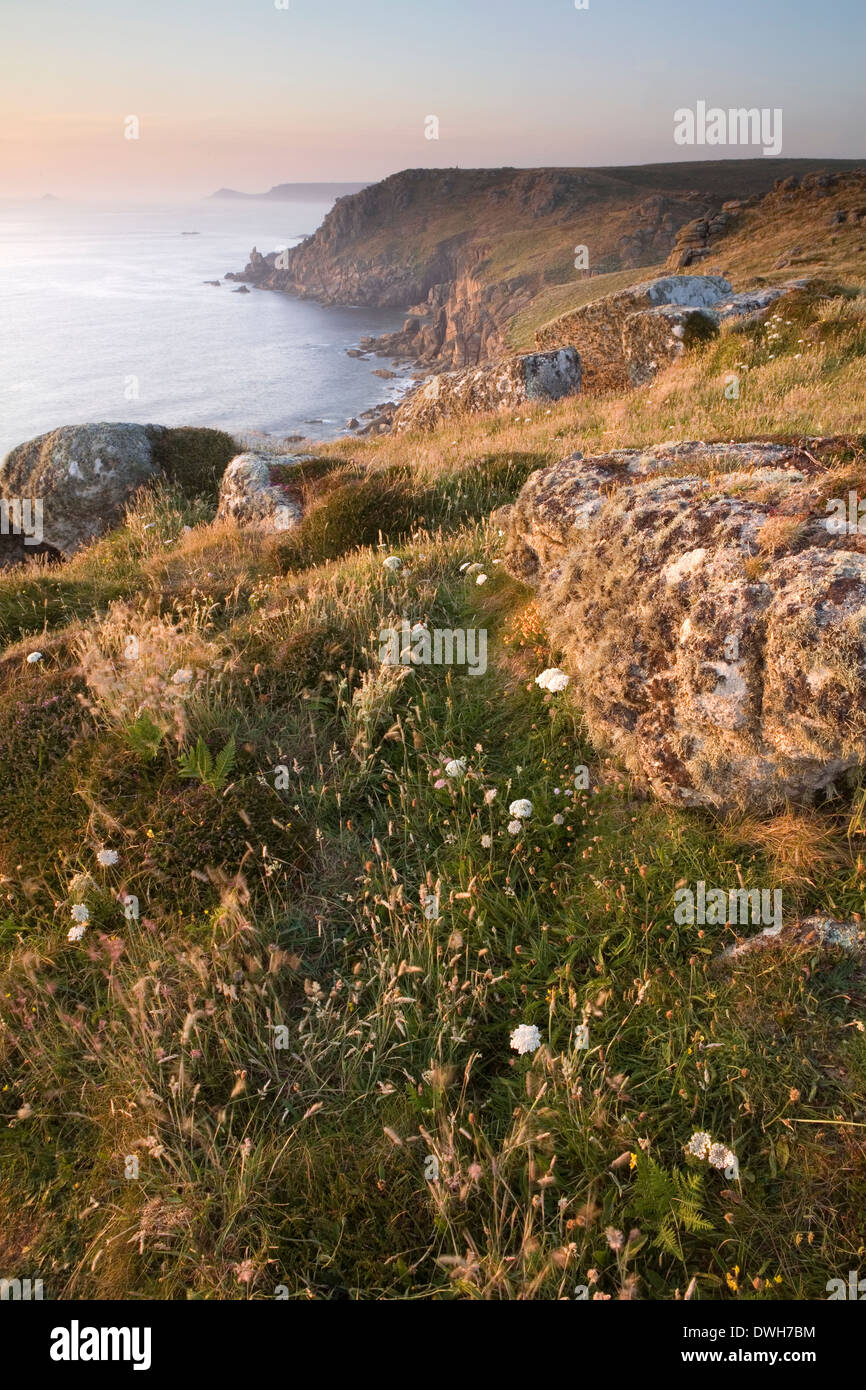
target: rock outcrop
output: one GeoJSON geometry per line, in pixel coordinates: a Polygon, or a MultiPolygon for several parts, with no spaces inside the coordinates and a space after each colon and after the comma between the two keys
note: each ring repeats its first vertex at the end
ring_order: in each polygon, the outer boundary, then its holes
{"type": "Polygon", "coordinates": [[[528,401],[555,400],[580,391],[581,365],[579,356],[573,348],[566,347],[552,352],[512,357],[483,366],[433,376],[402,403],[394,418],[393,433],[401,433],[411,429],[430,430],[446,419],[525,406],[528,401]]]}
{"type": "Polygon", "coordinates": [[[679,229],[674,247],[667,262],[667,267],[675,272],[689,267],[713,254],[716,244],[729,230],[733,221],[739,216],[746,204],[745,200],[728,200],[718,209],[703,217],[691,221],[679,229]]]}
{"type": "MultiPolygon", "coordinates": [[[[731,284],[720,276],[662,276],[590,302],[545,324],[535,335],[538,349],[549,349],[568,344],[577,347],[583,366],[585,391],[626,390],[630,383],[629,366],[624,337],[626,321],[633,315],[666,306],[674,306],[710,309],[723,297],[731,295],[731,284]]],[[[663,319],[647,330],[647,337],[656,343],[674,336],[663,319]]],[[[629,341],[633,346],[641,338],[639,327],[631,331],[629,341]]]]}
{"type": "Polygon", "coordinates": [[[592,734],[666,802],[683,807],[767,809],[787,799],[809,800],[866,758],[866,535],[828,530],[826,503],[841,487],[822,461],[833,441],[808,440],[801,444],[674,444],[583,458],[579,454],[532,474],[507,516],[506,566],[535,588],[592,734]]]}
{"type": "Polygon", "coordinates": [[[302,518],[302,509],[297,490],[291,487],[289,470],[304,461],[308,456],[267,455],[248,452],[235,457],[227,467],[220,486],[218,520],[232,520],[241,525],[254,525],[268,534],[277,534],[293,529],[302,518]]]}
{"type": "Polygon", "coordinates": [[[738,293],[719,301],[714,307],[714,311],[718,316],[720,321],[735,319],[742,320],[757,318],[779,300],[789,297],[797,291],[806,288],[810,282],[808,278],[785,282],[779,285],[767,286],[738,293]]]}
{"type": "Polygon", "coordinates": [[[41,499],[43,511],[42,531],[45,544],[69,555],[120,523],[126,506],[138,488],[150,481],[159,471],[153,457],[152,443],[162,427],[131,424],[100,423],[62,427],[15,447],[0,464],[0,497],[7,499],[41,499]]]}
{"type": "Polygon", "coordinates": [[[622,347],[628,381],[631,386],[640,386],[651,380],[659,370],[675,361],[693,344],[705,341],[719,333],[719,315],[710,309],[667,304],[628,315],[622,324],[622,347]]]}

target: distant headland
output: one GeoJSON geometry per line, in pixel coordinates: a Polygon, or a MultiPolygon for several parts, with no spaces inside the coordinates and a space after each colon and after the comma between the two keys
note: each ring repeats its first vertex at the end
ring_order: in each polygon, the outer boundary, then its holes
{"type": "Polygon", "coordinates": [[[363,182],[347,183],[336,183],[315,182],[311,183],[282,183],[274,186],[265,193],[247,193],[228,188],[221,188],[209,196],[214,199],[255,200],[317,202],[335,199],[350,194],[357,193],[369,185],[363,182]]]}

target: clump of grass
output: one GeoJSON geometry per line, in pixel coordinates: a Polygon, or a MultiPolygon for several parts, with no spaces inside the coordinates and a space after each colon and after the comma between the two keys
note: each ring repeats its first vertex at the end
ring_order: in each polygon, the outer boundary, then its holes
{"type": "Polygon", "coordinates": [[[151,437],[152,455],[164,478],[177,484],[186,496],[192,498],[204,497],[215,503],[221,478],[228,464],[241,450],[232,436],[222,431],[207,428],[187,427],[175,427],[153,432],[151,437]]]}

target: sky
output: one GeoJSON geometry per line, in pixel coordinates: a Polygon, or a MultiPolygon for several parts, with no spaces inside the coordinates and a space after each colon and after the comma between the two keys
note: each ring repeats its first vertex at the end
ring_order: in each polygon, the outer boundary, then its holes
{"type": "Polygon", "coordinates": [[[866,4],[859,0],[591,0],[580,10],[573,0],[0,0],[0,197],[199,198],[222,186],[260,192],[279,182],[373,180],[410,166],[609,165],[759,154],[753,147],[688,147],[673,141],[674,111],[697,105],[782,109],[784,156],[861,157],[866,143],[866,4]]]}

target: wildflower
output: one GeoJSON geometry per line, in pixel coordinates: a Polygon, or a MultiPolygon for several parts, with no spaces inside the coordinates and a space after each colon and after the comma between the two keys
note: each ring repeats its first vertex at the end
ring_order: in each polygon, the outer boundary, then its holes
{"type": "Polygon", "coordinates": [[[736,1163],[736,1158],[732,1151],[724,1145],[720,1143],[713,1143],[709,1149],[708,1158],[711,1166],[720,1169],[731,1167],[736,1163]]]}
{"type": "Polygon", "coordinates": [[[521,1055],[534,1052],[541,1045],[541,1037],[537,1026],[522,1024],[513,1031],[510,1037],[511,1047],[521,1055]]]}
{"type": "Polygon", "coordinates": [[[75,925],[68,930],[67,939],[74,942],[79,940],[83,937],[86,930],[86,925],[75,925]]]}
{"type": "Polygon", "coordinates": [[[485,789],[484,797],[485,803],[489,805],[493,803],[497,795],[497,790],[494,788],[485,789]]]}
{"type": "Polygon", "coordinates": [[[43,654],[39,651],[35,651],[28,654],[26,660],[28,664],[35,664],[39,662],[43,659],[43,654]]]}
{"type": "Polygon", "coordinates": [[[686,1148],[686,1152],[702,1159],[706,1158],[710,1150],[711,1144],[711,1136],[705,1132],[697,1132],[692,1135],[686,1148]]]}
{"type": "Polygon", "coordinates": [[[553,823],[558,826],[564,825],[564,816],[561,814],[556,814],[553,818],[553,823]]]}
{"type": "Polygon", "coordinates": [[[452,778],[456,778],[465,774],[467,767],[466,759],[460,758],[458,759],[452,759],[447,762],[444,770],[447,777],[452,778]]]}
{"type": "Polygon", "coordinates": [[[83,904],[76,904],[71,908],[73,918],[76,922],[86,924],[89,920],[90,915],[87,907],[83,904]]]}
{"type": "Polygon", "coordinates": [[[103,849],[98,852],[96,858],[100,866],[106,867],[117,865],[119,857],[116,851],[109,849],[103,849]]]}
{"type": "Polygon", "coordinates": [[[402,568],[402,562],[399,557],[393,555],[386,557],[383,561],[383,567],[390,571],[396,571],[402,568]]]}
{"type": "Polygon", "coordinates": [[[522,820],[514,819],[509,822],[507,827],[509,834],[514,835],[521,833],[523,826],[522,820]]]}
{"type": "Polygon", "coordinates": [[[445,787],[447,783],[445,778],[438,778],[434,783],[434,789],[439,790],[445,787]]]}
{"type": "Polygon", "coordinates": [[[526,819],[531,817],[533,809],[532,804],[529,800],[523,799],[518,799],[511,803],[509,807],[509,814],[520,819],[526,819]]]}
{"type": "Polygon", "coordinates": [[[487,581],[487,575],[483,573],[479,573],[476,578],[476,585],[484,585],[487,581]]]}
{"type": "Polygon", "coordinates": [[[234,1265],[234,1269],[238,1283],[249,1285],[253,1282],[255,1275],[255,1266],[253,1262],[249,1257],[239,1263],[234,1265]]]}
{"type": "Polygon", "coordinates": [[[177,685],[190,683],[193,678],[193,671],[188,668],[180,668],[172,675],[172,683],[177,685]]]}
{"type": "Polygon", "coordinates": [[[609,1247],[613,1252],[617,1253],[623,1250],[625,1243],[625,1238],[623,1232],[612,1227],[607,1227],[605,1231],[605,1238],[609,1247]]]}
{"type": "Polygon", "coordinates": [[[492,847],[492,837],[488,834],[486,834],[481,836],[481,844],[482,848],[489,849],[492,847]]]}
{"type": "Polygon", "coordinates": [[[548,668],[535,678],[535,684],[541,688],[554,693],[560,692],[566,688],[569,683],[570,678],[565,672],[558,668],[548,668]]]}

